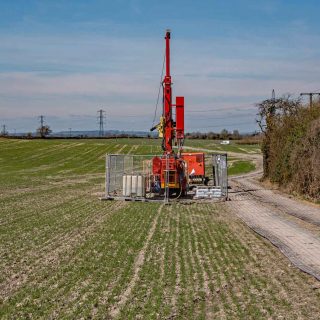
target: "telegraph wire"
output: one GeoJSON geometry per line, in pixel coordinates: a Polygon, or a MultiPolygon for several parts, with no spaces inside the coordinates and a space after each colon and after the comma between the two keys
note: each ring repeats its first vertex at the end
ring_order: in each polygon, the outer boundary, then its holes
{"type": "MultiPolygon", "coordinates": [[[[227,111],[231,111],[233,110],[222,108],[218,108],[216,109],[199,110],[187,110],[184,112],[189,113],[203,113],[210,112],[227,111]]],[[[249,109],[253,108],[257,108],[253,106],[247,106],[245,110],[251,108],[249,109]]],[[[237,110],[238,112],[242,110],[237,110]]]]}
{"type": "MultiPolygon", "coordinates": [[[[201,118],[196,117],[190,118],[185,118],[188,120],[218,120],[233,118],[245,117],[249,117],[249,114],[244,114],[238,115],[232,114],[228,114],[230,115],[227,115],[223,117],[211,117],[213,118],[209,117],[201,118]]],[[[251,116],[253,114],[251,113],[250,113],[251,116]]]]}
{"type": "MultiPolygon", "coordinates": [[[[240,122],[236,123],[222,124],[219,125],[207,126],[202,127],[201,125],[201,129],[208,128],[224,128],[228,126],[232,126],[245,125],[253,124],[253,122],[240,122]]],[[[194,129],[196,129],[195,126],[194,129]]]]}
{"type": "Polygon", "coordinates": [[[162,70],[161,74],[159,87],[158,92],[156,104],[154,115],[152,123],[152,127],[154,127],[155,121],[157,115],[157,111],[159,102],[160,96],[162,85],[163,75],[165,63],[165,52],[164,52],[162,68],[162,70]]]}
{"type": "MultiPolygon", "coordinates": [[[[248,115],[244,115],[245,114],[241,115],[230,115],[223,117],[213,117],[207,118],[209,117],[203,118],[186,118],[186,121],[193,121],[194,119],[199,120],[222,120],[231,118],[235,118],[235,117],[237,118],[242,117],[240,118],[248,117],[248,115]]],[[[121,120],[116,120],[117,122],[121,122],[121,120]]],[[[245,122],[248,123],[253,123],[251,122],[245,122]]],[[[139,117],[141,117],[140,115],[139,117]]]]}

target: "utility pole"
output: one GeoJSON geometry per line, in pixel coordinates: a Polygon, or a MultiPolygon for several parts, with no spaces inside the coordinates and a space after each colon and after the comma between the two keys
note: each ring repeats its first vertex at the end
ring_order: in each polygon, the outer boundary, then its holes
{"type": "Polygon", "coordinates": [[[107,112],[101,109],[99,110],[98,111],[99,128],[99,137],[103,137],[104,135],[104,126],[105,114],[107,112]]]}
{"type": "Polygon", "coordinates": [[[45,138],[48,134],[49,136],[52,131],[49,126],[45,124],[45,117],[42,115],[41,114],[38,118],[40,123],[40,127],[37,129],[37,133],[39,133],[41,137],[41,138],[45,138]]]}
{"type": "Polygon", "coordinates": [[[39,132],[41,137],[43,138],[44,136],[44,116],[42,115],[39,116],[40,125],[39,132]]]}
{"type": "Polygon", "coordinates": [[[275,113],[275,91],[273,88],[272,93],[272,113],[271,111],[272,115],[275,113]]]}
{"type": "Polygon", "coordinates": [[[44,126],[44,117],[45,116],[41,115],[39,117],[41,128],[44,126]]]}
{"type": "Polygon", "coordinates": [[[305,95],[309,96],[309,103],[310,109],[312,108],[313,104],[313,97],[314,95],[318,95],[320,99],[320,93],[318,92],[311,92],[309,93],[300,93],[300,96],[307,96],[305,95]]]}
{"type": "Polygon", "coordinates": [[[1,136],[5,136],[8,134],[5,123],[2,127],[1,136]]]}

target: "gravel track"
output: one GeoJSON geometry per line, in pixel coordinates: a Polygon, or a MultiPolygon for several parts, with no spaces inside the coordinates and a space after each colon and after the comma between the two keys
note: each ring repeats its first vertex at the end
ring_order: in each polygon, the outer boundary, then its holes
{"type": "Polygon", "coordinates": [[[275,245],[296,267],[320,280],[320,207],[293,199],[288,196],[267,189],[259,184],[257,180],[260,176],[259,171],[254,174],[250,174],[232,178],[230,182],[232,189],[230,193],[230,198],[232,201],[228,203],[229,208],[247,224],[253,230],[267,239],[275,245]],[[317,231],[311,232],[311,227],[317,231]],[[307,223],[300,223],[303,221],[307,223]]]}

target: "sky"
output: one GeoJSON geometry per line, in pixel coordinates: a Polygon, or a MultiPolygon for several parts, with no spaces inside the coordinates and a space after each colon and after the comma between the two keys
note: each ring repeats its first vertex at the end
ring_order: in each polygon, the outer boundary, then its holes
{"type": "MultiPolygon", "coordinates": [[[[294,0],[203,0],[199,1],[108,0],[51,0],[0,0],[0,125],[5,124],[10,132],[21,132],[34,131],[39,124],[38,115],[44,115],[46,122],[54,131],[67,130],[98,130],[97,110],[102,109],[106,111],[105,129],[132,130],[149,130],[153,122],[163,62],[165,29],[170,28],[172,33],[171,48],[171,70],[173,81],[173,96],[185,96],[186,122],[186,131],[220,132],[223,128],[245,132],[251,132],[258,129],[255,120],[257,111],[255,104],[270,97],[273,88],[278,96],[320,90],[320,66],[318,62],[320,57],[320,2],[315,0],[298,1],[294,0]]],[[[156,122],[162,111],[158,104],[156,122]]]]}

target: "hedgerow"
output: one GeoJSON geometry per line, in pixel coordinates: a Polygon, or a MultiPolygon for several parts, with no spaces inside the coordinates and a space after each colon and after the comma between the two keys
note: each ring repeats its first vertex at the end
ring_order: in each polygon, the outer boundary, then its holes
{"type": "Polygon", "coordinates": [[[315,103],[311,108],[303,105],[299,99],[293,99],[289,96],[278,99],[274,99],[266,100],[258,104],[259,111],[258,115],[259,117],[258,122],[264,134],[262,149],[264,160],[264,178],[276,183],[287,188],[289,191],[294,192],[315,200],[320,200],[320,103],[315,103]]]}

